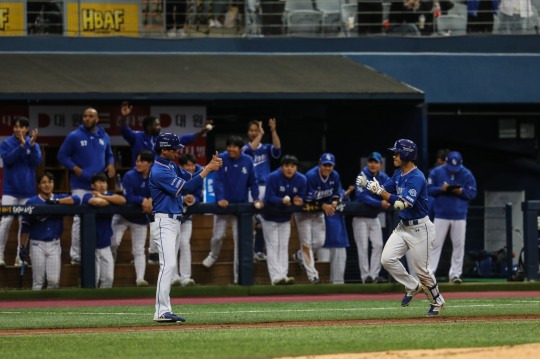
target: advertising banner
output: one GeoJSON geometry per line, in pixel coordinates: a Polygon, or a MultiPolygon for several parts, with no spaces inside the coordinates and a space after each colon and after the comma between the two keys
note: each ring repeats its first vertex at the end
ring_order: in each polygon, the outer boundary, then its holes
{"type": "Polygon", "coordinates": [[[18,36],[25,35],[24,24],[24,3],[10,2],[5,2],[1,1],[0,4],[0,36],[18,36]]]}
{"type": "Polygon", "coordinates": [[[139,5],[126,3],[89,3],[81,2],[80,4],[72,3],[67,4],[68,13],[67,22],[67,35],[72,36],[139,36],[139,5]]]}

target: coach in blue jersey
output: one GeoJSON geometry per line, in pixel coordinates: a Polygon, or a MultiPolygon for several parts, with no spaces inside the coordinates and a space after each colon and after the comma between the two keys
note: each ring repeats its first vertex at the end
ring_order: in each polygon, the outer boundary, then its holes
{"type": "MultiPolygon", "coordinates": [[[[98,112],[93,108],[87,108],[83,114],[83,124],[77,129],[71,132],[66,138],[60,148],[57,157],[59,162],[70,170],[70,186],[72,194],[76,195],[81,198],[86,194],[91,192],[91,179],[93,175],[100,173],[106,172],[109,178],[113,178],[115,174],[114,160],[109,137],[105,131],[99,124],[98,112]]],[[[72,241],[70,251],[70,255],[72,260],[72,264],[76,264],[80,263],[80,217],[75,215],[72,228],[72,241]]]]}
{"type": "MultiPolygon", "coordinates": [[[[28,242],[30,239],[30,256],[32,263],[32,276],[33,280],[32,287],[33,290],[41,290],[47,282],[47,289],[52,289],[59,288],[61,267],[61,249],[60,238],[63,232],[63,216],[36,216],[24,215],[22,222],[21,245],[20,252],[22,258],[26,257],[28,242]]],[[[54,186],[54,175],[48,171],[38,177],[38,195],[30,198],[25,205],[51,205],[60,204],[67,205],[80,204],[81,199],[75,195],[71,196],[64,194],[53,194],[54,186]]]]}
{"type": "MultiPolygon", "coordinates": [[[[161,126],[159,118],[152,116],[145,116],[142,122],[143,131],[133,131],[127,124],[128,119],[126,118],[131,114],[132,106],[127,102],[123,102],[121,109],[122,117],[120,123],[120,128],[122,136],[130,145],[132,153],[132,162],[134,167],[137,154],[144,150],[148,150],[154,152],[154,149],[156,138],[161,132],[161,126]]],[[[194,134],[188,134],[180,136],[181,144],[186,145],[191,143],[208,131],[212,128],[213,121],[207,120],[200,131],[194,134]]]]}
{"type": "Polygon", "coordinates": [[[173,313],[170,302],[170,289],[173,276],[176,269],[176,243],[181,230],[181,222],[183,210],[182,201],[178,198],[184,193],[189,193],[202,185],[203,178],[209,173],[219,169],[222,164],[222,159],[215,154],[207,166],[199,173],[193,176],[181,168],[173,161],[177,155],[177,150],[182,148],[179,138],[171,133],[164,133],[157,136],[155,151],[157,156],[150,172],[150,187],[153,204],[153,218],[151,218],[150,228],[154,239],[158,245],[160,267],[156,292],[156,300],[154,321],[161,322],[185,322],[184,318],[178,316],[173,313]]]}
{"type": "Polygon", "coordinates": [[[389,238],[383,250],[381,263],[388,272],[399,282],[405,286],[406,293],[402,300],[401,305],[405,307],[411,303],[415,295],[422,291],[426,294],[431,304],[426,316],[430,317],[439,316],[445,305],[444,299],[440,292],[434,276],[429,267],[429,257],[430,247],[435,235],[434,226],[428,216],[427,182],[424,175],[415,165],[417,150],[416,144],[412,141],[407,139],[399,139],[389,150],[393,152],[393,163],[398,169],[390,179],[385,182],[383,187],[376,179],[369,181],[364,173],[357,177],[356,184],[365,188],[392,204],[399,213],[400,222],[389,238]],[[412,264],[421,283],[408,273],[399,260],[410,250],[412,255],[412,264]]]}
{"type": "MultiPolygon", "coordinates": [[[[355,216],[352,221],[352,225],[354,237],[357,247],[359,266],[362,283],[381,282],[387,281],[379,276],[381,268],[380,261],[383,247],[382,228],[376,211],[373,211],[373,216],[355,216]],[[371,242],[371,261],[368,255],[368,246],[371,242]]],[[[366,188],[356,185],[353,199],[355,202],[362,203],[376,210],[381,211],[390,207],[390,203],[369,191],[366,188]]],[[[367,166],[364,167],[361,172],[372,182],[375,177],[379,183],[385,183],[389,178],[385,173],[381,171],[382,163],[382,155],[377,152],[372,152],[368,158],[367,166]]]]}
{"type": "Polygon", "coordinates": [[[431,272],[435,273],[438,265],[442,249],[446,236],[449,231],[453,249],[449,274],[449,281],[458,284],[462,282],[461,276],[462,272],[465,246],[466,222],[469,202],[475,198],[477,193],[476,181],[471,171],[462,165],[462,156],[459,152],[453,151],[448,153],[445,164],[434,169],[431,173],[428,182],[428,193],[436,199],[434,206],[435,218],[434,222],[436,235],[431,254],[430,263],[431,272]]]}
{"type": "Polygon", "coordinates": [[[152,213],[152,202],[149,184],[149,177],[150,169],[154,161],[154,156],[153,152],[145,150],[138,154],[136,161],[135,168],[127,172],[122,179],[123,192],[128,204],[136,205],[141,207],[142,213],[137,215],[117,214],[112,217],[112,228],[113,232],[111,248],[115,262],[117,257],[117,250],[125,232],[129,227],[131,236],[133,260],[136,274],[136,286],[141,287],[148,286],[148,282],[144,279],[146,267],[145,248],[147,233],[147,219],[146,214],[152,213]]]}
{"type": "MultiPolygon", "coordinates": [[[[214,187],[216,199],[218,206],[225,208],[230,204],[248,202],[248,192],[249,190],[254,201],[254,205],[258,208],[262,207],[262,201],[259,200],[259,189],[255,179],[253,161],[250,157],[241,152],[244,143],[241,137],[237,136],[232,136],[227,139],[226,145],[227,149],[218,156],[223,159],[223,166],[216,174],[214,181],[214,187]]],[[[204,259],[202,263],[206,268],[210,268],[217,260],[221,250],[222,242],[226,232],[227,222],[231,220],[234,244],[234,283],[238,282],[238,252],[237,248],[238,234],[237,215],[215,215],[214,220],[213,235],[211,241],[211,250],[208,256],[204,259]]]]}
{"type": "MultiPolygon", "coordinates": [[[[34,129],[31,134],[31,138],[27,135],[29,131],[29,122],[27,118],[21,117],[17,117],[13,124],[13,135],[7,138],[0,146],[0,153],[3,162],[2,205],[21,205],[25,203],[29,197],[34,197],[36,184],[35,177],[35,169],[42,161],[42,157],[39,145],[36,142],[38,134],[38,130],[34,129]]],[[[5,266],[4,256],[4,252],[10,229],[14,216],[2,216],[0,223],[0,266],[5,266]]],[[[20,259],[18,253],[14,261],[16,266],[20,266],[20,259]]],[[[20,220],[19,218],[18,249],[20,245],[20,220]]]]}
{"type": "Polygon", "coordinates": [[[307,183],[307,190],[305,201],[314,206],[322,208],[323,212],[316,211],[312,212],[295,213],[295,220],[297,227],[300,243],[300,250],[293,255],[297,261],[304,266],[309,280],[314,284],[319,282],[319,275],[314,264],[314,253],[324,245],[326,229],[324,215],[334,215],[337,204],[342,192],[341,183],[339,175],[334,169],[335,163],[335,156],[330,153],[324,153],[319,160],[319,165],[313,168],[306,173],[307,183]]]}
{"type": "MultiPolygon", "coordinates": [[[[288,248],[291,230],[291,214],[283,215],[277,215],[263,214],[262,226],[267,250],[267,262],[270,278],[272,284],[291,284],[295,281],[293,277],[288,277],[288,248]]],[[[297,172],[298,160],[295,156],[285,155],[281,161],[281,167],[270,174],[267,179],[264,203],[282,207],[299,206],[303,205],[303,198],[305,195],[307,187],[307,182],[306,177],[302,174],[297,172]]]]}

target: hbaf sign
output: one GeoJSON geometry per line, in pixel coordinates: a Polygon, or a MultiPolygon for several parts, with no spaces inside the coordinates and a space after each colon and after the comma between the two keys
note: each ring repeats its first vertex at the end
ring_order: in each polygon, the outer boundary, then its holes
{"type": "Polygon", "coordinates": [[[24,3],[5,3],[1,2],[0,5],[0,36],[9,36],[24,35],[24,3]]]}
{"type": "Polygon", "coordinates": [[[68,35],[79,35],[88,36],[115,36],[119,35],[128,36],[139,36],[139,6],[135,4],[101,4],[97,3],[85,4],[68,3],[68,35]]]}

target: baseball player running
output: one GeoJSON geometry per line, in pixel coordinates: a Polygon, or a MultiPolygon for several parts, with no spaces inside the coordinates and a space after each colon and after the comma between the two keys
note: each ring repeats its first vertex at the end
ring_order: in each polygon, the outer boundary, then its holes
{"type": "Polygon", "coordinates": [[[184,190],[187,194],[202,185],[203,178],[212,171],[218,170],[222,165],[222,160],[215,154],[210,162],[200,173],[193,176],[180,168],[173,161],[177,155],[177,150],[182,148],[179,138],[175,134],[169,133],[163,133],[157,137],[155,145],[156,158],[150,173],[150,187],[153,204],[153,214],[150,219],[150,228],[157,243],[160,267],[156,291],[156,300],[154,322],[184,322],[185,319],[173,313],[170,301],[170,289],[173,276],[176,269],[176,243],[181,230],[182,208],[182,202],[179,198],[184,190]]]}
{"type": "MultiPolygon", "coordinates": [[[[263,213],[262,225],[267,251],[267,265],[272,285],[291,284],[295,281],[293,277],[288,277],[288,247],[291,231],[290,214],[286,215],[272,215],[263,213]]],[[[297,172],[298,160],[295,156],[287,155],[281,159],[281,167],[270,174],[267,179],[264,202],[270,204],[283,207],[289,207],[292,205],[301,206],[306,192],[307,183],[306,178],[303,174],[297,172]]]]}
{"type": "Polygon", "coordinates": [[[136,276],[136,286],[141,287],[148,286],[148,282],[144,279],[146,267],[145,248],[147,233],[147,218],[144,213],[152,213],[152,200],[149,185],[149,179],[150,169],[154,161],[154,155],[152,151],[145,150],[138,153],[136,161],[135,168],[127,172],[124,176],[122,182],[124,195],[128,204],[140,205],[143,213],[136,215],[117,214],[112,217],[112,227],[113,233],[111,249],[116,262],[117,251],[124,234],[128,228],[130,229],[132,245],[132,251],[136,276]]]}
{"type": "MultiPolygon", "coordinates": [[[[17,117],[13,125],[13,135],[8,138],[0,144],[0,153],[3,162],[2,205],[20,205],[25,204],[28,198],[35,195],[36,180],[35,179],[35,169],[42,161],[42,156],[39,145],[36,142],[38,130],[34,129],[31,134],[31,137],[27,136],[29,129],[29,122],[27,118],[21,117],[17,117]]],[[[4,255],[5,248],[8,238],[9,232],[14,216],[2,216],[0,223],[0,266],[5,266],[4,255]]],[[[15,266],[20,266],[20,258],[18,253],[15,259],[15,266]]],[[[18,240],[18,250],[20,247],[20,231],[21,225],[19,225],[18,240]]],[[[21,224],[21,218],[19,218],[19,224],[21,224]]]]}
{"type": "MultiPolygon", "coordinates": [[[[223,161],[223,166],[216,174],[214,181],[214,186],[216,198],[218,206],[225,208],[231,203],[243,203],[248,202],[248,189],[253,199],[253,205],[257,208],[262,208],[262,203],[259,199],[259,189],[256,182],[254,173],[253,160],[247,155],[241,152],[244,143],[241,137],[237,136],[232,136],[227,139],[227,150],[218,155],[223,161]]],[[[234,283],[238,283],[238,227],[236,215],[214,215],[213,235],[211,241],[211,250],[208,256],[204,259],[202,263],[204,267],[209,268],[216,262],[220,253],[223,239],[225,235],[227,223],[230,219],[232,223],[232,228],[234,244],[234,283]]]]}
{"type": "Polygon", "coordinates": [[[442,249],[446,236],[449,230],[453,248],[449,276],[450,282],[458,284],[462,282],[461,276],[462,272],[465,245],[466,223],[468,207],[468,203],[476,197],[477,192],[476,181],[471,171],[462,165],[462,156],[459,152],[453,151],[448,153],[445,164],[434,169],[431,173],[428,180],[428,193],[436,198],[434,205],[435,218],[434,222],[436,235],[431,254],[430,269],[435,274],[439,261],[442,249]]]}
{"type": "MultiPolygon", "coordinates": [[[[22,221],[20,256],[24,261],[28,252],[28,242],[30,238],[30,257],[32,261],[32,290],[42,290],[46,281],[48,289],[59,288],[61,267],[61,249],[60,240],[63,230],[63,216],[34,216],[24,215],[22,221]]],[[[30,198],[25,205],[53,205],[58,204],[69,205],[80,204],[81,199],[75,195],[71,196],[64,194],[53,194],[54,186],[54,175],[48,171],[37,177],[38,187],[38,195],[30,198]]]]}
{"type": "MultiPolygon", "coordinates": [[[[108,178],[114,178],[115,174],[114,159],[110,143],[110,138],[102,127],[98,125],[99,121],[98,112],[93,108],[87,108],[83,114],[82,125],[67,136],[60,148],[57,155],[58,161],[67,168],[73,172],[70,175],[70,186],[72,194],[76,195],[81,198],[85,195],[91,192],[91,181],[92,175],[106,171],[108,178]]],[[[70,250],[71,264],[80,264],[80,215],[74,216],[72,228],[72,241],[70,250]]]]}
{"type": "Polygon", "coordinates": [[[357,177],[357,185],[366,188],[373,193],[378,195],[391,204],[399,211],[400,222],[392,233],[383,250],[381,262],[385,269],[399,282],[405,286],[406,293],[402,300],[401,305],[405,307],[411,303],[415,295],[422,291],[426,294],[431,304],[426,316],[433,317],[440,315],[445,305],[444,299],[440,292],[434,276],[429,267],[429,253],[435,234],[434,224],[429,220],[428,213],[427,182],[423,174],[416,166],[417,146],[413,141],[406,139],[399,139],[389,150],[393,152],[393,163],[398,169],[390,179],[382,187],[376,178],[370,182],[363,173],[357,177]],[[409,249],[413,259],[412,264],[420,280],[421,284],[406,271],[400,260],[409,249]]]}
{"type": "MultiPolygon", "coordinates": [[[[384,281],[379,276],[381,268],[381,262],[380,262],[383,246],[382,230],[380,221],[375,213],[373,217],[359,216],[353,217],[352,224],[354,237],[357,247],[360,273],[362,282],[368,283],[384,281]],[[368,246],[371,242],[371,261],[368,257],[368,246]]],[[[359,175],[364,174],[370,182],[376,178],[379,183],[385,183],[389,178],[385,173],[381,171],[382,159],[382,155],[377,152],[372,152],[368,158],[367,166],[363,168],[359,175]]],[[[354,201],[365,204],[375,209],[382,210],[389,207],[390,203],[369,191],[365,188],[357,185],[355,189],[354,201]]]]}

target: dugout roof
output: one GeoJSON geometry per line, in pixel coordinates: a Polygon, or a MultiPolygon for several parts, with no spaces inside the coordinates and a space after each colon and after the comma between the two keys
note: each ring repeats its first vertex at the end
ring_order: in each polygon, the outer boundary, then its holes
{"type": "Polygon", "coordinates": [[[329,55],[193,55],[149,54],[0,54],[3,72],[0,84],[0,100],[130,100],[249,100],[253,99],[290,100],[408,100],[423,102],[424,92],[343,56],[329,55]]]}

